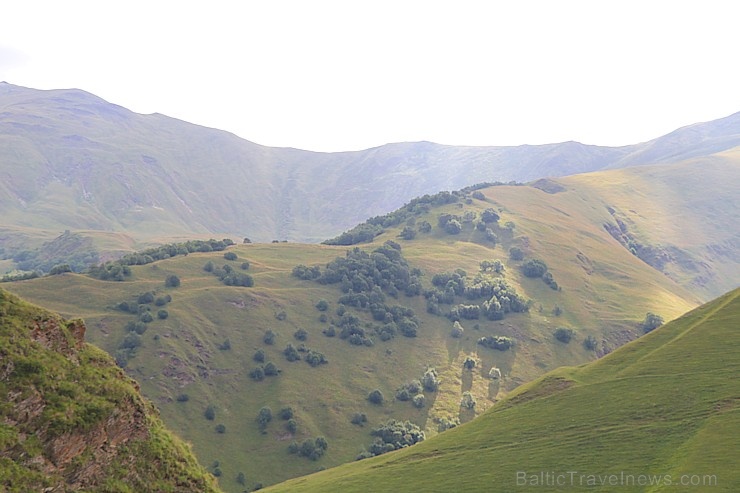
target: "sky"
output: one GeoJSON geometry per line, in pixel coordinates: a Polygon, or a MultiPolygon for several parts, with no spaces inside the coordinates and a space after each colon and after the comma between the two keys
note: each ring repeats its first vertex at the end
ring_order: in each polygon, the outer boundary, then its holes
{"type": "Polygon", "coordinates": [[[161,113],[190,122],[226,130],[259,144],[322,151],[360,150],[388,143],[425,140],[450,145],[506,145],[541,144],[573,140],[588,144],[612,146],[632,144],[656,138],[685,125],[720,118],[740,111],[740,67],[738,63],[740,3],[733,0],[466,1],[404,0],[342,1],[310,0],[219,1],[161,0],[59,1],[27,0],[4,2],[0,24],[0,81],[38,89],[79,88],[139,113],[161,113]]]}

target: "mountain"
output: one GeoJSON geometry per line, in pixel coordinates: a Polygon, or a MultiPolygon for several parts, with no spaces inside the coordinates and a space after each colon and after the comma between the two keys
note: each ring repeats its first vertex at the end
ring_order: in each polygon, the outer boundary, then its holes
{"type": "Polygon", "coordinates": [[[335,235],[372,216],[393,211],[415,196],[460,188],[479,182],[522,182],[610,168],[679,161],[713,154],[740,145],[740,113],[712,122],[693,125],[646,143],[614,148],[583,145],[576,142],[516,147],[460,147],[424,142],[391,144],[355,152],[325,153],[261,146],[223,131],[196,125],[157,114],[140,115],[77,89],[41,91],[0,82],[0,222],[0,243],[7,259],[22,250],[52,240],[68,229],[93,239],[100,254],[119,253],[169,239],[223,235],[260,241],[281,240],[317,242],[335,235]]]}
{"type": "Polygon", "coordinates": [[[512,491],[516,490],[559,491],[736,491],[740,488],[739,451],[735,438],[740,424],[740,385],[735,377],[740,371],[740,339],[737,329],[740,318],[740,290],[734,290],[592,363],[579,367],[558,369],[529,384],[524,385],[471,422],[406,449],[290,481],[266,491],[314,492],[393,491],[512,491]]]}
{"type": "Polygon", "coordinates": [[[84,342],[85,326],[81,320],[65,320],[56,315],[26,303],[0,289],[0,488],[5,492],[54,491],[93,491],[120,492],[141,491],[218,492],[212,476],[198,464],[189,448],[165,429],[154,407],[140,396],[138,385],[124,374],[106,353],[84,342]]]}
{"type": "Polygon", "coordinates": [[[166,424],[190,442],[203,465],[219,464],[221,488],[231,493],[253,486],[270,484],[353,460],[374,440],[369,431],[392,418],[412,421],[430,437],[446,424],[468,421],[525,384],[560,366],[580,364],[597,359],[644,334],[648,312],[669,321],[698,306],[715,287],[738,282],[737,231],[728,226],[735,214],[737,161],[732,156],[703,161],[614,170],[536,181],[528,185],[500,185],[421,197],[382,218],[374,218],[352,231],[373,231],[372,242],[353,245],[274,243],[182,245],[131,257],[130,274],[95,271],[98,277],[69,273],[3,284],[12,292],[71,317],[85,318],[92,341],[111,353],[157,405],[166,424]],[[409,386],[433,369],[437,388],[423,391],[424,401],[415,408],[409,386]],[[314,458],[288,453],[292,442],[312,448],[320,437],[329,447],[314,458]],[[473,410],[462,410],[459,404],[466,391],[478,402],[473,410]],[[375,389],[385,397],[381,406],[367,400],[375,389]],[[260,424],[260,411],[269,406],[274,419],[260,424]],[[282,409],[290,407],[295,425],[280,418],[282,409]]]}

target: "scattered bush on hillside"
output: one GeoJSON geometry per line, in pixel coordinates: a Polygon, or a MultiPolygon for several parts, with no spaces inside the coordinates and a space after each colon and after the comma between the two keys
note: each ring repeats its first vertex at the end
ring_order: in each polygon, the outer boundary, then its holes
{"type": "Polygon", "coordinates": [[[226,428],[224,424],[219,424],[215,426],[215,431],[220,434],[224,434],[226,432],[226,428]]]}
{"type": "Polygon", "coordinates": [[[435,367],[429,367],[425,372],[421,380],[421,383],[424,389],[430,392],[435,392],[438,388],[440,384],[440,380],[438,378],[438,374],[435,367]]]}
{"type": "Polygon", "coordinates": [[[172,288],[178,287],[182,284],[178,276],[174,275],[168,275],[165,280],[165,286],[168,287],[174,287],[172,288]]]}
{"type": "Polygon", "coordinates": [[[248,261],[244,261],[240,266],[241,269],[243,270],[247,270],[250,268],[250,264],[248,261]]]}
{"type": "Polygon", "coordinates": [[[461,338],[464,333],[464,329],[458,320],[454,321],[452,330],[450,335],[454,338],[461,338]]]}
{"type": "Polygon", "coordinates": [[[438,419],[438,425],[437,429],[440,433],[460,425],[459,417],[443,417],[438,419]]]}
{"type": "Polygon", "coordinates": [[[384,401],[384,397],[382,393],[379,389],[375,389],[368,394],[368,401],[369,401],[374,404],[378,405],[382,405],[384,401]]]}
{"type": "Polygon", "coordinates": [[[294,267],[292,271],[293,276],[303,280],[313,280],[318,279],[321,275],[320,267],[316,266],[308,267],[302,264],[301,264],[294,267]]]}
{"type": "Polygon", "coordinates": [[[486,224],[499,222],[500,216],[495,210],[491,208],[487,208],[481,215],[481,220],[486,224]]]}
{"type": "Polygon", "coordinates": [[[272,409],[268,406],[263,406],[259,411],[256,420],[261,431],[264,432],[267,426],[272,419],[272,409]]]}
{"type": "Polygon", "coordinates": [[[265,333],[263,337],[263,341],[265,344],[272,345],[274,344],[277,334],[269,328],[265,333]]]}
{"type": "Polygon", "coordinates": [[[524,259],[524,254],[523,250],[518,247],[512,247],[509,251],[509,255],[510,259],[516,261],[520,261],[524,259]]]}
{"type": "Polygon", "coordinates": [[[292,407],[288,406],[281,408],[279,412],[278,413],[278,417],[279,415],[280,419],[287,420],[292,419],[294,416],[294,411],[292,407]]]}
{"type": "Polygon", "coordinates": [[[375,439],[365,452],[361,453],[357,458],[359,460],[366,458],[383,454],[395,450],[413,445],[422,441],[425,439],[425,435],[419,426],[409,421],[404,422],[395,420],[391,420],[383,425],[372,430],[371,434],[375,439]]]}
{"type": "Polygon", "coordinates": [[[213,272],[215,268],[215,263],[214,265],[213,261],[209,260],[204,264],[203,269],[206,272],[213,272]]]}
{"type": "Polygon", "coordinates": [[[401,232],[400,231],[399,237],[403,239],[408,241],[412,240],[416,237],[417,233],[417,232],[413,227],[409,226],[405,226],[401,232]]]}
{"type": "Polygon", "coordinates": [[[236,261],[238,258],[237,254],[233,252],[225,252],[223,256],[224,259],[230,261],[236,261]]]}
{"type": "Polygon", "coordinates": [[[554,335],[557,340],[565,344],[569,343],[574,335],[574,331],[572,329],[563,327],[559,327],[554,331],[554,335]]]}
{"type": "Polygon", "coordinates": [[[328,441],[323,437],[318,437],[314,439],[307,438],[299,445],[295,442],[291,443],[288,449],[290,453],[302,456],[314,461],[318,460],[325,453],[328,448],[328,441]]]}
{"type": "Polygon", "coordinates": [[[413,397],[421,392],[422,388],[421,382],[418,380],[413,380],[405,384],[397,390],[395,396],[397,400],[403,401],[407,401],[412,399],[413,397]]]}
{"type": "Polygon", "coordinates": [[[418,222],[417,228],[420,233],[429,234],[432,230],[432,224],[425,220],[418,222]]]}
{"type": "Polygon", "coordinates": [[[52,267],[49,271],[49,275],[58,275],[69,272],[72,272],[72,267],[68,264],[64,263],[66,264],[58,264],[52,267]]]}
{"type": "Polygon", "coordinates": [[[495,349],[501,351],[505,351],[509,349],[513,346],[514,342],[511,338],[503,336],[485,336],[478,339],[478,344],[490,349],[495,349]]]}
{"type": "Polygon", "coordinates": [[[305,360],[310,366],[315,367],[323,364],[327,364],[328,361],[322,352],[310,349],[306,353],[305,360]]]}
{"type": "Polygon", "coordinates": [[[498,380],[502,378],[502,374],[500,369],[495,367],[493,367],[489,370],[488,375],[488,377],[493,380],[498,380]]]}
{"type": "Polygon", "coordinates": [[[527,277],[533,278],[538,277],[542,277],[547,271],[547,265],[543,261],[536,259],[530,259],[523,263],[521,266],[522,273],[527,277]]]}
{"type": "Polygon", "coordinates": [[[276,376],[282,371],[272,362],[268,362],[264,365],[263,369],[264,369],[265,376],[276,376]]]}
{"type": "Polygon", "coordinates": [[[493,272],[497,274],[501,274],[505,271],[505,267],[501,260],[497,259],[492,261],[486,260],[480,262],[480,270],[484,273],[489,272],[493,272]]]}
{"type": "Polygon", "coordinates": [[[647,333],[663,325],[664,321],[663,317],[648,311],[645,318],[641,324],[641,327],[645,333],[647,333]]]}
{"type": "Polygon", "coordinates": [[[265,353],[263,349],[258,349],[254,354],[253,356],[253,360],[261,363],[265,361],[265,353]]]}
{"type": "Polygon", "coordinates": [[[286,424],[286,428],[290,433],[294,435],[296,433],[297,429],[297,424],[296,420],[292,419],[289,419],[286,424]]]}
{"type": "Polygon", "coordinates": [[[471,410],[475,408],[477,402],[473,395],[469,391],[465,391],[462,395],[460,406],[464,409],[471,410]]]}
{"type": "Polygon", "coordinates": [[[186,402],[190,400],[189,395],[185,393],[181,393],[176,397],[176,401],[179,402],[186,402]]]}
{"type": "Polygon", "coordinates": [[[299,341],[306,341],[308,337],[308,333],[305,329],[301,328],[300,328],[294,332],[294,338],[299,341]]]}
{"type": "Polygon", "coordinates": [[[467,356],[464,361],[463,364],[463,368],[466,370],[471,370],[475,367],[477,363],[475,359],[469,356],[467,356]]]}
{"type": "Polygon", "coordinates": [[[355,413],[354,413],[351,419],[351,423],[355,425],[362,426],[368,421],[367,415],[364,413],[357,412],[355,413]]]}
{"type": "Polygon", "coordinates": [[[588,350],[592,351],[596,350],[598,346],[598,342],[597,341],[593,336],[589,335],[584,339],[583,344],[584,348],[588,350]]]}
{"type": "Polygon", "coordinates": [[[460,233],[463,229],[462,225],[459,221],[455,219],[450,219],[452,220],[447,221],[444,227],[445,233],[452,235],[456,235],[460,233]]]}
{"type": "Polygon", "coordinates": [[[324,312],[328,310],[329,306],[328,302],[326,300],[322,299],[317,302],[315,306],[318,311],[324,312]]]}
{"type": "Polygon", "coordinates": [[[215,407],[212,405],[208,405],[205,410],[204,412],[204,416],[207,420],[212,421],[215,419],[215,407]]]}
{"type": "Polygon", "coordinates": [[[265,376],[265,373],[262,365],[251,370],[249,373],[250,378],[251,378],[256,381],[260,381],[264,380],[265,376]]]}
{"type": "Polygon", "coordinates": [[[229,339],[228,338],[218,345],[218,349],[223,351],[230,350],[231,348],[231,344],[229,339]]]}
{"type": "Polygon", "coordinates": [[[292,362],[301,360],[301,357],[296,348],[290,343],[289,343],[283,351],[284,355],[289,362],[292,362]]]}
{"type": "Polygon", "coordinates": [[[425,396],[422,394],[416,394],[412,399],[412,404],[418,409],[420,409],[424,407],[425,403],[425,396]]]}

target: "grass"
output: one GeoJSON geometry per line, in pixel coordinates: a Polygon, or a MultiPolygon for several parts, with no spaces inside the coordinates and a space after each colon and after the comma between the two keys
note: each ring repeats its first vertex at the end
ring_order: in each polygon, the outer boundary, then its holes
{"type": "Polygon", "coordinates": [[[739,420],[737,375],[740,370],[740,339],[735,329],[740,318],[740,290],[736,290],[588,365],[560,369],[518,389],[475,421],[404,450],[283,483],[266,491],[323,491],[531,491],[616,491],[674,491],[681,480],[698,482],[697,491],[738,491],[740,475],[736,465],[740,459],[734,438],[739,420]],[[636,483],[640,474],[662,479],[663,485],[645,488],[636,483]],[[563,475],[561,487],[543,482],[540,473],[563,475]],[[598,487],[598,476],[615,475],[617,483],[598,487]],[[669,475],[674,485],[664,484],[669,475]]]}
{"type": "Polygon", "coordinates": [[[160,409],[164,421],[190,443],[203,465],[219,464],[221,486],[227,491],[242,491],[235,478],[242,471],[249,486],[272,483],[350,461],[372,440],[368,430],[390,418],[411,420],[435,436],[438,418],[453,417],[469,420],[475,413],[461,413],[459,405],[462,392],[471,391],[476,398],[478,415],[515,388],[558,366],[584,363],[598,355],[581,347],[587,334],[598,338],[600,351],[611,350],[640,335],[637,325],[648,310],[660,314],[668,321],[700,303],[693,295],[627,252],[601,226],[610,217],[604,206],[584,210],[577,193],[547,194],[534,188],[501,186],[485,190],[486,198],[460,207],[453,204],[419,217],[435,224],[433,232],[408,242],[396,238],[402,227],[392,228],[364,248],[372,249],[387,239],[398,241],[411,265],[424,271],[423,286],[430,287],[432,274],[462,268],[472,277],[483,260],[501,259],[506,266],[506,280],[534,303],[529,313],[511,315],[500,321],[462,321],[466,333],[460,340],[449,337],[452,323],[445,318],[427,314],[424,299],[400,297],[397,302],[412,307],[421,321],[420,336],[412,340],[401,336],[368,349],[323,336],[316,303],[321,299],[330,300],[327,316],[335,317],[338,288],[296,279],[290,275],[295,264],[322,265],[345,253],[346,247],[284,243],[238,245],[229,249],[238,255],[236,262],[225,261],[223,252],[195,253],[133,268],[134,276],[125,282],[107,282],[70,274],[7,284],[7,288],[67,316],[83,317],[87,321],[89,339],[114,354],[125,335],[124,325],[137,317],[113,309],[119,301],[130,300],[149,290],[172,295],[168,319],[151,322],[126,370],[160,409]],[[492,249],[469,224],[459,236],[444,235],[436,227],[436,215],[441,212],[481,211],[492,206],[501,210],[501,222],[515,221],[514,235],[499,231],[502,242],[492,249]],[[427,403],[423,410],[393,399],[396,389],[410,380],[420,378],[427,366],[436,366],[443,383],[438,393],[426,393],[427,403]],[[515,244],[525,249],[528,258],[540,258],[546,262],[563,291],[553,291],[542,280],[524,278],[506,252],[515,244]],[[287,362],[281,352],[299,327],[309,332],[306,345],[325,354],[330,363],[312,369],[306,362],[287,362]],[[256,284],[253,288],[227,287],[202,268],[209,259],[219,266],[228,263],[238,270],[245,259],[256,284]],[[274,412],[287,405],[296,409],[297,433],[292,437],[277,420],[262,435],[255,422],[258,410],[267,404],[274,412]],[[290,441],[325,435],[330,444],[326,455],[316,462],[287,453],[290,441]],[[283,373],[256,383],[247,375],[256,366],[251,357],[261,347],[283,373]],[[486,334],[514,337],[518,345],[506,352],[483,349],[475,341],[486,334]],[[559,325],[575,329],[571,344],[558,343],[552,333],[559,325]],[[383,407],[369,405],[365,396],[376,387],[387,396],[383,407]],[[370,423],[363,428],[349,423],[354,412],[366,412],[370,423]],[[268,328],[279,334],[274,346],[266,346],[261,339],[268,328]],[[479,361],[474,372],[463,372],[462,363],[468,355],[479,361]],[[165,288],[164,279],[172,273],[183,281],[179,288],[165,288]],[[497,384],[485,377],[495,365],[505,377],[497,384]],[[209,404],[216,407],[216,420],[208,421],[202,415],[209,404]],[[220,350],[219,345],[228,339],[232,349],[220,350]],[[216,433],[215,425],[224,424],[227,433],[216,433]],[[551,312],[558,305],[564,312],[557,318],[551,312]],[[188,402],[178,402],[177,395],[188,393],[188,402]]]}

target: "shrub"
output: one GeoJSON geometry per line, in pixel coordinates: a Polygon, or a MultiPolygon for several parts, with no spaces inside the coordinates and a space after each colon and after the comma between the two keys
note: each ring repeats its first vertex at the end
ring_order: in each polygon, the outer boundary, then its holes
{"type": "Polygon", "coordinates": [[[289,419],[286,424],[286,428],[291,434],[295,434],[297,430],[297,422],[293,419],[289,419]]]}
{"type": "Polygon", "coordinates": [[[215,431],[220,434],[224,434],[226,430],[226,429],[225,425],[221,424],[219,424],[215,426],[215,431]]]}
{"type": "Polygon", "coordinates": [[[178,276],[174,275],[168,275],[165,280],[165,286],[167,287],[171,287],[175,288],[180,286],[181,282],[178,276]]]}
{"type": "Polygon", "coordinates": [[[176,398],[177,402],[185,402],[189,401],[189,395],[184,393],[180,393],[176,398]]]}
{"type": "Polygon", "coordinates": [[[264,430],[272,419],[272,412],[270,406],[264,406],[258,411],[257,422],[260,429],[264,431],[264,430]]]}
{"type": "Polygon", "coordinates": [[[382,393],[379,389],[374,389],[376,390],[371,391],[368,396],[368,400],[372,403],[378,405],[382,405],[384,401],[384,397],[382,393]]]}
{"type": "Polygon", "coordinates": [[[499,368],[493,367],[489,370],[488,376],[490,379],[497,380],[501,378],[502,374],[499,368]]]}
{"type": "Polygon", "coordinates": [[[472,370],[476,365],[476,360],[469,356],[467,356],[464,361],[463,364],[463,368],[467,370],[472,370]]]}
{"type": "Polygon", "coordinates": [[[153,317],[150,312],[145,312],[140,315],[139,320],[144,323],[149,323],[153,321],[153,317]]]}
{"type": "Polygon", "coordinates": [[[260,366],[255,368],[250,371],[249,375],[253,380],[258,381],[262,381],[265,377],[265,373],[263,367],[260,366]]]}
{"type": "Polygon", "coordinates": [[[281,408],[281,409],[278,414],[280,418],[284,420],[288,420],[294,417],[294,411],[292,407],[288,406],[281,408]]]}
{"type": "Polygon", "coordinates": [[[644,332],[647,333],[659,327],[664,324],[664,319],[659,315],[649,312],[645,315],[645,318],[641,324],[641,326],[644,332]]]}
{"type": "Polygon", "coordinates": [[[293,345],[289,343],[283,351],[283,353],[286,358],[289,362],[292,362],[300,360],[301,358],[297,350],[293,345]]]}
{"type": "Polygon", "coordinates": [[[204,417],[208,420],[213,421],[215,418],[215,407],[212,405],[208,405],[204,412],[204,417]]]}
{"type": "Polygon", "coordinates": [[[464,332],[464,329],[459,322],[460,321],[455,321],[453,324],[453,328],[450,335],[454,338],[461,338],[464,332]]]}
{"type": "Polygon", "coordinates": [[[277,376],[280,372],[281,370],[272,362],[267,362],[264,366],[264,372],[265,376],[277,376]]]}
{"type": "Polygon", "coordinates": [[[265,333],[263,340],[264,343],[269,345],[273,345],[275,341],[276,335],[277,334],[270,329],[268,329],[265,333]]]}
{"type": "Polygon", "coordinates": [[[521,264],[521,269],[524,275],[531,278],[538,277],[542,277],[547,271],[547,265],[543,261],[536,259],[531,259],[521,264]]]}
{"type": "Polygon", "coordinates": [[[294,338],[300,341],[306,341],[307,339],[308,334],[306,330],[302,328],[299,328],[294,334],[294,338]]]}
{"type": "Polygon", "coordinates": [[[311,365],[310,366],[314,367],[318,366],[322,364],[327,364],[328,362],[324,354],[318,351],[314,350],[308,350],[304,360],[311,365]]]}
{"type": "Polygon", "coordinates": [[[147,292],[140,294],[137,299],[137,303],[141,305],[144,304],[149,304],[153,302],[155,298],[153,292],[147,292]]]}
{"type": "Polygon", "coordinates": [[[503,336],[486,336],[482,337],[478,340],[478,344],[479,344],[490,349],[494,349],[502,351],[506,351],[512,347],[514,343],[513,339],[503,336]]]}
{"type": "Polygon", "coordinates": [[[253,360],[261,363],[265,361],[265,353],[263,349],[258,349],[254,354],[253,356],[253,360]]]}
{"type": "Polygon", "coordinates": [[[461,224],[457,219],[452,219],[447,221],[444,227],[446,233],[452,235],[456,235],[460,233],[463,229],[461,224]]]}
{"type": "Polygon", "coordinates": [[[367,415],[364,413],[357,412],[355,413],[354,413],[351,419],[351,423],[355,425],[362,426],[368,421],[367,415]]]}
{"type": "Polygon", "coordinates": [[[570,342],[575,332],[571,329],[563,327],[559,327],[554,331],[554,335],[557,340],[561,342],[566,344],[570,342]]]}
{"type": "Polygon", "coordinates": [[[523,250],[518,247],[512,247],[509,251],[509,256],[511,260],[520,261],[524,259],[524,254],[523,250]]]}
{"type": "Polygon", "coordinates": [[[369,446],[367,451],[359,456],[358,460],[363,458],[380,455],[387,452],[413,445],[424,440],[425,438],[424,432],[415,424],[408,421],[403,422],[395,420],[391,420],[383,425],[371,431],[371,435],[375,437],[374,442],[369,446]]]}
{"type": "Polygon", "coordinates": [[[232,252],[227,252],[225,253],[224,253],[223,257],[225,260],[234,261],[238,259],[238,257],[236,253],[232,252]]]}
{"type": "Polygon", "coordinates": [[[209,272],[209,273],[214,271],[215,266],[213,262],[209,260],[204,264],[203,269],[205,272],[209,272]]]}
{"type": "Polygon", "coordinates": [[[160,320],[164,320],[168,318],[168,311],[164,309],[158,310],[157,315],[157,316],[160,320]]]}
{"type": "Polygon", "coordinates": [[[455,417],[444,417],[439,419],[438,430],[440,433],[457,426],[460,424],[459,418],[455,417]]]}
{"type": "Polygon", "coordinates": [[[240,267],[243,270],[248,270],[250,267],[250,263],[247,261],[243,261],[240,267]]]}
{"type": "Polygon", "coordinates": [[[460,405],[463,409],[474,409],[476,405],[476,401],[472,394],[468,391],[463,392],[463,393],[460,405]]]}
{"type": "Polygon", "coordinates": [[[218,345],[218,349],[223,351],[232,349],[231,348],[231,344],[229,339],[225,339],[222,343],[218,345]]]}
{"type": "Polygon", "coordinates": [[[425,403],[425,396],[422,394],[417,394],[419,395],[415,395],[412,399],[412,403],[416,408],[420,409],[424,407],[425,403]]]}
{"type": "Polygon", "coordinates": [[[322,312],[327,311],[329,305],[327,301],[323,299],[322,299],[317,302],[315,306],[318,310],[322,312]]]}
{"type": "Polygon", "coordinates": [[[244,486],[246,483],[246,478],[243,472],[239,472],[237,476],[236,477],[236,482],[241,485],[244,486]]]}
{"type": "Polygon", "coordinates": [[[593,351],[597,349],[598,343],[596,339],[593,336],[589,335],[584,339],[583,344],[583,345],[585,349],[593,351]]]}
{"type": "Polygon", "coordinates": [[[436,369],[432,367],[427,369],[422,378],[421,383],[424,389],[430,392],[434,392],[438,389],[440,382],[437,377],[438,375],[436,369]]]}

